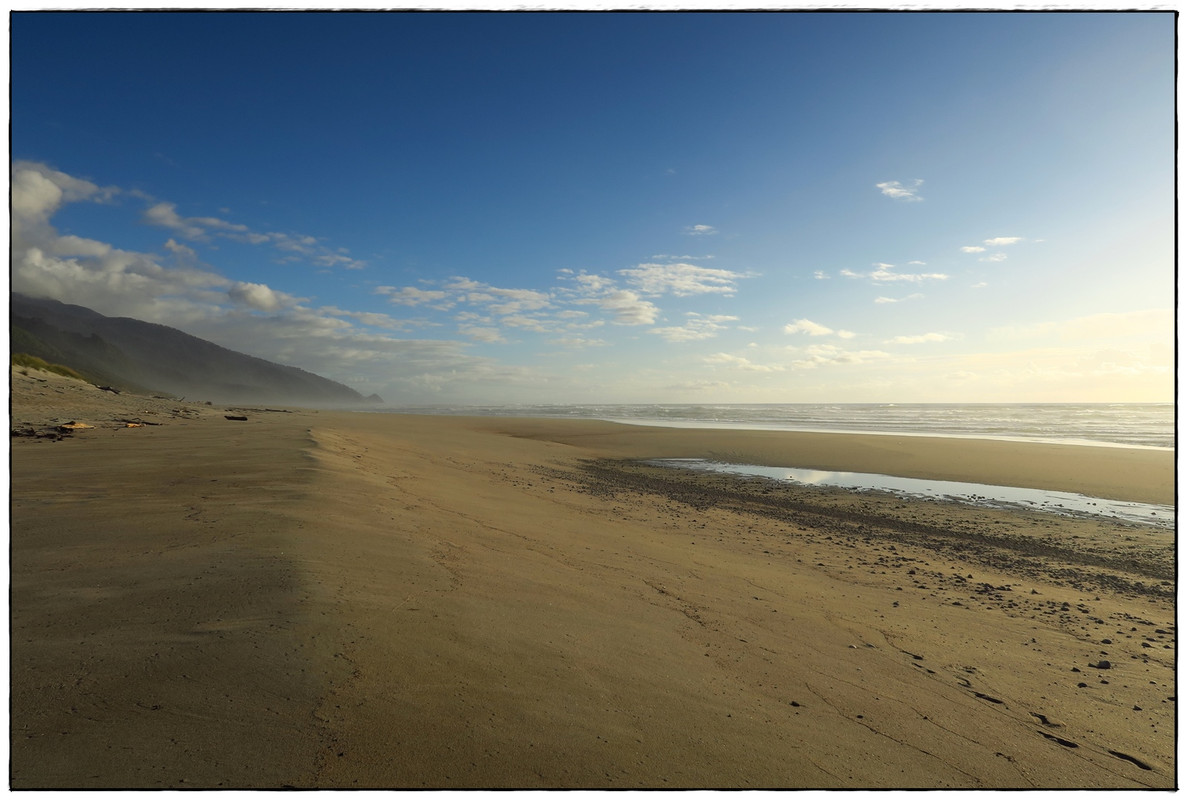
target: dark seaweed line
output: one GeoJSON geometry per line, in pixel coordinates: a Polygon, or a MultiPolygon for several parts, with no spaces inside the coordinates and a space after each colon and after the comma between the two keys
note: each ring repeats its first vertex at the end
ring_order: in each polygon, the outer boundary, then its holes
{"type": "MultiPolygon", "coordinates": [[[[1066,564],[1101,568],[1152,579],[1173,580],[1173,573],[1163,566],[1138,563],[1131,559],[1122,562],[1092,553],[1086,553],[1020,536],[1008,536],[950,530],[945,528],[852,510],[818,505],[784,496],[774,497],[723,488],[720,484],[706,485],[699,474],[673,467],[650,467],[633,462],[601,460],[583,463],[582,469],[590,476],[612,486],[659,494],[699,509],[714,507],[756,514],[802,525],[865,536],[877,535],[904,543],[913,543],[934,549],[957,550],[965,557],[971,554],[959,544],[974,544],[998,551],[1005,557],[1012,553],[1018,566],[1037,568],[1027,557],[1049,558],[1066,564]],[[650,470],[674,470],[684,473],[681,477],[657,474],[650,470]]],[[[1088,575],[1064,569],[1083,580],[1102,581],[1119,589],[1147,595],[1162,595],[1171,592],[1171,588],[1152,586],[1110,575],[1088,575]]],[[[747,479],[752,485],[774,483],[760,479],[747,479]]]]}

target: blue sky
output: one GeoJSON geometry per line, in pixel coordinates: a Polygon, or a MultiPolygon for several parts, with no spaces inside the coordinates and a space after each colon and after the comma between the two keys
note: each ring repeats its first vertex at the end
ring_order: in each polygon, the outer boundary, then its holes
{"type": "Polygon", "coordinates": [[[67,13],[12,15],[13,289],[177,327],[240,351],[309,369],[396,404],[552,402],[937,402],[1168,401],[1173,398],[1174,222],[1174,18],[1168,13],[414,13],[67,13]]]}

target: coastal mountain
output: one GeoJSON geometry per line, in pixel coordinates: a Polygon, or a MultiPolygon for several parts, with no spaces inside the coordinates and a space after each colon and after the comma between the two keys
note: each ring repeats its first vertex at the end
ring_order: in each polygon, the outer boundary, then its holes
{"type": "Polygon", "coordinates": [[[327,407],[382,403],[376,395],[366,397],[344,385],[295,367],[282,365],[231,350],[167,326],[121,317],[107,317],[85,307],[12,293],[10,315],[11,349],[70,366],[92,379],[123,389],[162,392],[190,398],[222,402],[270,403],[327,407]]]}

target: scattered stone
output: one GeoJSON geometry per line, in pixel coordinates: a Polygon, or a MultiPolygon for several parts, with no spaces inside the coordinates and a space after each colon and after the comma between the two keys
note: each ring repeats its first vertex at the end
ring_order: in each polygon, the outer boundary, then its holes
{"type": "Polygon", "coordinates": [[[230,415],[224,415],[226,420],[237,421],[247,421],[248,418],[246,416],[230,415]]]}
{"type": "Polygon", "coordinates": [[[1111,668],[1111,662],[1107,660],[1102,659],[1096,663],[1090,665],[1097,669],[1106,670],[1111,668]]]}

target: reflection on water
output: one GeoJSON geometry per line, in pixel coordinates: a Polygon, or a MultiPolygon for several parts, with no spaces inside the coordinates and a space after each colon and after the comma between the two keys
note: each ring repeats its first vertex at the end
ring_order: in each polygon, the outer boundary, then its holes
{"type": "Polygon", "coordinates": [[[918,479],[868,473],[836,472],[807,469],[713,462],[700,459],[658,459],[647,463],[740,475],[754,476],[814,486],[830,486],[862,490],[880,490],[907,497],[940,499],[997,508],[1023,508],[1080,517],[1097,517],[1169,528],[1174,528],[1175,510],[1173,505],[1145,504],[1089,497],[1077,494],[1044,490],[951,481],[918,479]]]}

